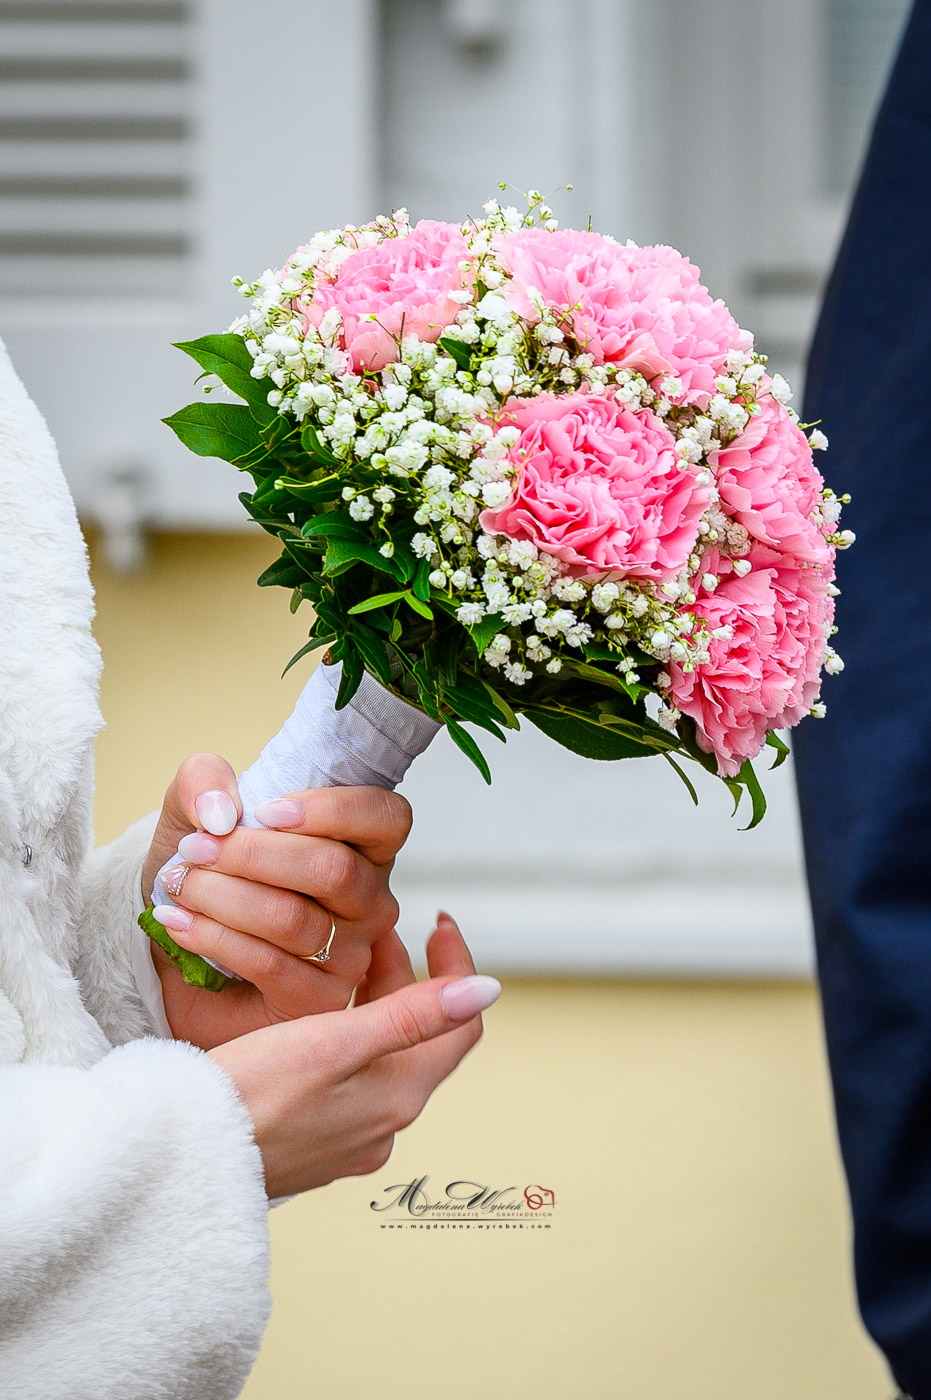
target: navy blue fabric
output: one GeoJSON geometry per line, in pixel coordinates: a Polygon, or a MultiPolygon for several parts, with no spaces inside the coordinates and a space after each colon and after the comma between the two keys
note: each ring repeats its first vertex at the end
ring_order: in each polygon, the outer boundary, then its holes
{"type": "Polygon", "coordinates": [[[825,462],[831,485],[854,496],[843,523],[857,532],[857,544],[839,559],[838,648],[847,665],[843,674],[824,683],[829,717],[800,726],[795,751],[828,1046],[840,1140],[853,1205],[856,1282],[864,1321],[914,1400],[931,1400],[931,0],[917,0],[879,114],[847,229],[829,285],[812,351],[803,417],[822,420],[831,443],[825,462]]]}

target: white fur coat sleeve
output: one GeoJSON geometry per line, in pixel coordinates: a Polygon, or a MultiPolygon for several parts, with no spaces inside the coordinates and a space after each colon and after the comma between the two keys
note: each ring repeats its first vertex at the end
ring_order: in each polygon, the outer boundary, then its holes
{"type": "Polygon", "coordinates": [[[0,1394],[15,1400],[234,1400],[254,1359],[268,1313],[266,1203],[261,1162],[245,1108],[226,1074],[206,1055],[182,1043],[140,1037],[151,1027],[131,964],[133,891],[148,832],[139,826],[89,863],[90,752],[100,720],[97,704],[99,657],[89,629],[92,606],[83,543],[49,435],[0,348],[0,1394]]]}
{"type": "Polygon", "coordinates": [[[115,841],[90,853],[81,875],[81,906],[78,917],[74,971],[80,985],[84,1003],[114,1046],[147,1035],[170,1037],[171,1033],[164,1012],[160,982],[152,964],[149,941],[135,923],[142,906],[140,883],[142,865],[149,847],[159,813],[154,812],[138,821],[115,841]]]}

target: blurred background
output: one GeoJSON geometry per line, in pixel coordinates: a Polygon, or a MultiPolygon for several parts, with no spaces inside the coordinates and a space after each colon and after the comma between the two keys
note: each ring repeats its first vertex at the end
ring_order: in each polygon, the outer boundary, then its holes
{"type": "MultiPolygon", "coordinates": [[[[190,364],[170,342],[225,327],[239,309],[230,275],[255,276],[317,230],[406,204],[414,217],[461,218],[508,182],[548,190],[563,222],[682,248],[800,392],[805,350],[874,109],[907,12],[903,0],[263,0],[0,0],[0,333],[55,433],[93,550],[108,727],[99,746],[98,837],[105,841],[154,804],[187,752],[215,748],[243,767],[286,715],[307,672],[276,679],[307,625],[252,582],[276,551],[242,520],[230,467],[186,456],[159,420],[193,397],[190,364]]],[[[273,1221],[275,1314],[246,1400],[301,1400],[305,1397],[649,1397],[653,1400],[884,1400],[891,1388],[856,1318],[847,1260],[848,1227],[821,1042],[791,772],[770,777],[771,812],[758,832],[742,834],[714,783],[702,784],[700,811],[658,765],[587,765],[531,732],[494,755],[493,791],[439,739],[405,784],[417,825],[396,873],[406,940],[418,949],[440,903],[458,913],[483,970],[504,974],[507,994],[489,1016],[486,1041],[373,1179],[342,1182],[278,1210],[273,1221]],[[537,1182],[556,1192],[551,1230],[522,1234],[383,1231],[369,1204],[389,1185],[427,1175],[435,1189],[458,1177],[500,1188],[537,1182]]]]}

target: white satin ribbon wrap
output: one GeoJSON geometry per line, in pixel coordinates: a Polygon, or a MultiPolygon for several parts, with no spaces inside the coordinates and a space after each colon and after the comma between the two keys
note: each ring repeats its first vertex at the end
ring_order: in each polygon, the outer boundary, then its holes
{"type": "Polygon", "coordinates": [[[342,666],[319,666],[303,689],[293,713],[252,766],[238,780],[243,809],[242,825],[258,826],[252,814],[260,801],[307,789],[341,786],[376,786],[392,789],[401,781],[414,758],[427,747],[441,726],[387,689],[366,672],[350,704],[337,712],[335,705],[342,666]]]}
{"type": "MultiPolygon", "coordinates": [[[[238,784],[243,809],[242,826],[260,827],[253,814],[258,803],[308,789],[341,786],[375,786],[392,789],[400,783],[413,759],[427,748],[441,726],[383,686],[366,672],[351,702],[341,710],[334,708],[343,667],[319,665],[302,691],[293,713],[251,766],[239,777],[238,784]]],[[[174,903],[161,881],[161,870],[154,884],[153,901],[156,905],[174,903]]],[[[174,855],[163,870],[182,861],[180,854],[174,855]]]]}

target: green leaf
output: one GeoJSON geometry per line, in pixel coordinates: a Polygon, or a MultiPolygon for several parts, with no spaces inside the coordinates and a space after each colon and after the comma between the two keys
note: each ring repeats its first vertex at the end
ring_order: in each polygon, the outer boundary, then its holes
{"type": "Polygon", "coordinates": [[[258,581],[259,588],[297,588],[307,577],[307,571],[298,564],[287,554],[283,554],[259,574],[258,581]]]}
{"type": "Polygon", "coordinates": [[[184,981],[189,985],[217,992],[232,984],[233,980],[221,973],[202,958],[180,947],[171,936],[167,929],[156,920],[151,912],[154,906],[150,906],[138,916],[138,924],[151,940],[161,947],[181,972],[184,981]]]}
{"type": "Polygon", "coordinates": [[[744,794],[744,787],[735,779],[726,777],[722,779],[733,797],[734,803],[731,816],[736,815],[741,801],[744,794]]]}
{"type": "Polygon", "coordinates": [[[289,555],[284,553],[259,576],[257,583],[259,587],[280,586],[291,588],[296,588],[306,577],[306,570],[294,561],[289,555]]]}
{"type": "Polygon", "coordinates": [[[406,589],[377,595],[357,604],[348,610],[350,616],[362,614],[383,607],[406,597],[406,589]]]}
{"type": "Polygon", "coordinates": [[[367,624],[371,627],[383,633],[388,634],[391,632],[394,620],[391,614],[383,609],[378,609],[365,614],[367,624]]]}
{"type": "Polygon", "coordinates": [[[737,775],[737,781],[745,786],[750,796],[752,804],[752,819],[743,830],[750,830],[757,826],[765,814],[767,806],[765,796],[749,759],[744,761],[737,775]]]}
{"type": "Polygon", "coordinates": [[[340,538],[350,540],[357,540],[365,544],[368,539],[367,533],[344,511],[333,511],[311,517],[301,526],[301,535],[306,538],[317,536],[340,538]]]}
{"type": "Polygon", "coordinates": [[[469,345],[452,337],[444,336],[439,339],[439,344],[456,363],[459,368],[468,371],[471,367],[472,352],[469,345]]]}
{"type": "Polygon", "coordinates": [[[266,449],[260,426],[246,407],[241,405],[198,402],[189,405],[163,420],[186,446],[198,455],[218,458],[235,464],[257,448],[266,449]]]}
{"type": "Polygon", "coordinates": [[[454,719],[446,717],[446,726],[454,743],[465,753],[482,775],[487,784],[491,785],[491,773],[487,762],[479,747],[470,734],[454,719]]]}
{"type": "Polygon", "coordinates": [[[276,488],[273,483],[273,478],[267,478],[252,496],[251,504],[263,512],[270,515],[278,514],[284,520],[288,520],[291,503],[287,493],[276,488]]]}
{"type": "Polygon", "coordinates": [[[351,641],[359,650],[367,667],[385,687],[390,687],[392,678],[390,661],[385,644],[370,628],[357,624],[351,631],[351,641]]]}
{"type": "MultiPolygon", "coordinates": [[[[441,631],[426,644],[425,653],[429,646],[431,658],[435,658],[436,668],[443,686],[457,684],[459,673],[459,658],[464,639],[460,628],[452,628],[445,631],[441,631]]],[[[469,676],[468,671],[462,674],[469,676]]]]}
{"type": "Polygon", "coordinates": [[[277,416],[277,410],[267,403],[267,393],[276,386],[268,378],[257,379],[252,376],[253,359],[243,339],[233,332],[219,335],[209,335],[190,342],[177,342],[174,346],[195,360],[205,372],[215,375],[235,393],[249,404],[254,416],[258,421],[268,423],[277,416]]]}
{"type": "Polygon", "coordinates": [[[412,552],[402,546],[396,546],[393,558],[396,568],[397,575],[403,583],[409,583],[416,571],[417,561],[412,552]]]}
{"type": "Polygon", "coordinates": [[[308,423],[302,428],[300,436],[301,445],[305,453],[312,458],[327,465],[339,465],[340,461],[324,443],[313,425],[308,423]]]}
{"type": "Polygon", "coordinates": [[[403,596],[404,600],[413,610],[426,619],[432,621],[433,617],[432,609],[424,602],[410,591],[406,591],[403,596]]]}
{"type": "Polygon", "coordinates": [[[335,576],[343,573],[358,563],[366,563],[376,570],[393,576],[395,572],[391,560],[387,559],[372,545],[354,540],[329,538],[324,566],[324,573],[335,576]]]}
{"type": "Polygon", "coordinates": [[[505,737],[498,725],[500,717],[497,711],[488,701],[486,696],[477,694],[457,685],[446,685],[443,692],[444,700],[458,717],[479,725],[504,743],[505,737]]]}
{"type": "Polygon", "coordinates": [[[630,688],[615,671],[609,672],[570,657],[563,656],[563,671],[580,678],[626,694],[630,696],[630,688]]]}
{"type": "Polygon", "coordinates": [[[601,643],[591,642],[584,644],[585,657],[590,661],[598,660],[612,662],[616,665],[618,661],[622,659],[622,655],[619,651],[613,650],[601,643]]]}
{"type": "Polygon", "coordinates": [[[340,476],[336,472],[314,480],[306,481],[288,476],[281,476],[276,483],[281,490],[286,491],[292,496],[309,504],[324,503],[338,498],[341,492],[340,476]]]}
{"type": "Polygon", "coordinates": [[[475,677],[479,684],[483,686],[496,708],[500,713],[507,728],[519,730],[519,721],[514,711],[505,699],[494,690],[492,686],[480,677],[475,677]]]}
{"type": "Polygon", "coordinates": [[[328,589],[322,593],[314,605],[318,620],[324,627],[336,632],[340,632],[344,625],[342,613],[335,605],[335,599],[332,589],[328,589]]]}
{"type": "Polygon", "coordinates": [[[479,656],[481,657],[495,636],[501,631],[504,624],[501,614],[493,614],[483,618],[480,622],[467,629],[475,645],[479,656]]]}
{"type": "Polygon", "coordinates": [[[693,803],[696,807],[699,805],[699,799],[697,791],[686,773],[677,761],[667,752],[663,752],[662,756],[676,772],[686,787],[692,799],[693,803]]]}
{"type": "MultiPolygon", "coordinates": [[[[421,706],[427,714],[438,722],[442,722],[443,718],[439,709],[440,698],[437,687],[437,678],[435,673],[428,664],[425,657],[421,656],[414,664],[411,670],[417,686],[421,706]]],[[[405,653],[398,651],[398,657],[403,661],[405,653]]]]}
{"type": "Polygon", "coordinates": [[[789,756],[790,752],[790,748],[776,731],[772,731],[767,734],[765,743],[776,751],[776,756],[770,766],[770,771],[777,769],[789,756]]]}
{"type": "Polygon", "coordinates": [[[342,670],[340,683],[335,704],[337,710],[344,708],[350,701],[358,689],[364,673],[364,666],[360,653],[349,643],[348,639],[344,639],[344,647],[342,657],[342,670]]]}
{"type": "Polygon", "coordinates": [[[528,708],[525,712],[529,720],[546,734],[564,747],[585,757],[605,761],[648,756],[656,751],[653,747],[636,741],[627,734],[576,714],[528,708]]]}
{"type": "Polygon", "coordinates": [[[336,638],[332,637],[325,637],[321,638],[313,637],[300,648],[291,658],[280,675],[282,679],[294,665],[306,655],[328,644],[336,638]]]}
{"type": "Polygon", "coordinates": [[[430,563],[425,559],[421,559],[417,565],[411,587],[415,595],[424,603],[429,603],[431,596],[431,588],[429,583],[430,563]]]}
{"type": "Polygon", "coordinates": [[[250,516],[271,533],[277,535],[282,527],[289,522],[287,518],[278,513],[273,513],[256,504],[254,495],[247,492],[238,493],[238,499],[250,516]]]}
{"type": "Polygon", "coordinates": [[[460,703],[470,707],[461,709],[463,716],[468,719],[472,718],[470,711],[480,713],[497,724],[503,723],[510,729],[519,730],[519,723],[516,716],[507,701],[497,695],[494,690],[481,679],[465,671],[459,671],[454,681],[444,686],[445,692],[453,700],[453,707],[458,709],[460,703]]]}
{"type": "MultiPolygon", "coordinates": [[[[678,751],[681,747],[679,741],[675,735],[663,729],[645,715],[641,718],[633,719],[628,715],[619,715],[599,705],[597,723],[611,729],[618,733],[625,733],[632,741],[645,746],[656,752],[678,751]]],[[[583,719],[590,720],[590,715],[573,708],[568,712],[583,719]]]]}

